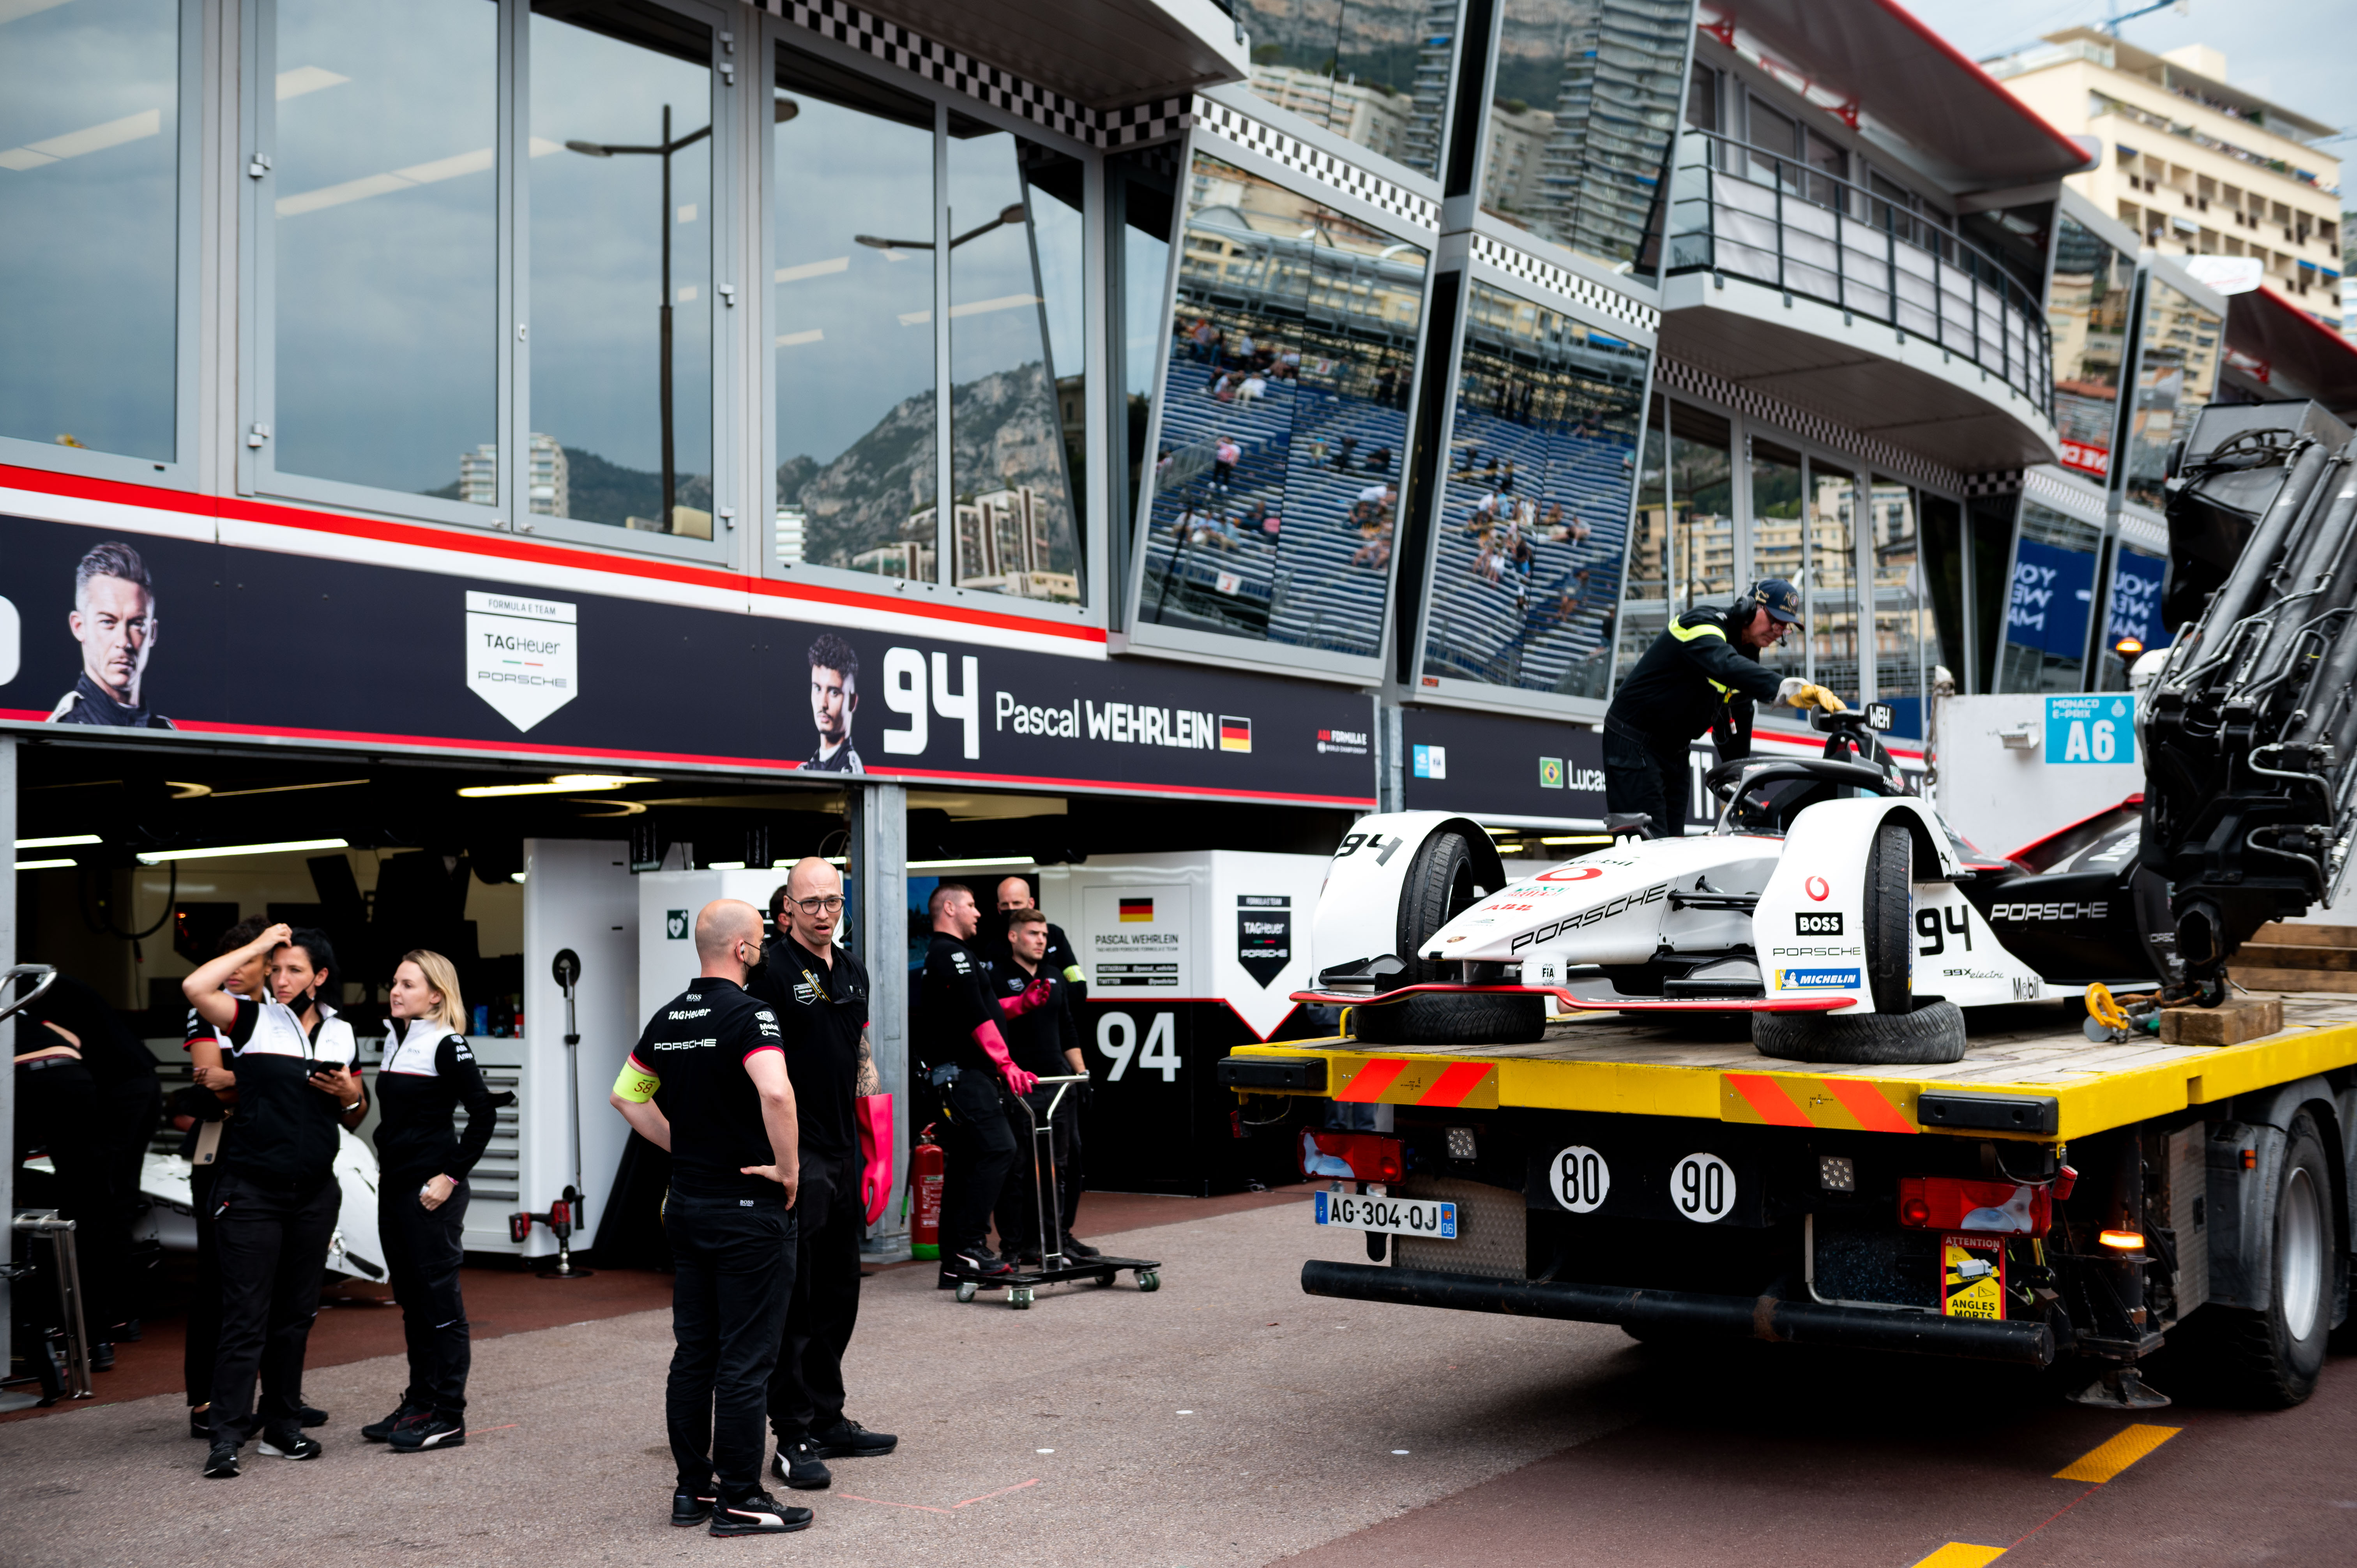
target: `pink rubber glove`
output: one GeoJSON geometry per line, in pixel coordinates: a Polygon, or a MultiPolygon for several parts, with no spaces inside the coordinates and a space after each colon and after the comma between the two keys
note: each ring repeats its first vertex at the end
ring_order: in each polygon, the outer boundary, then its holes
{"type": "Polygon", "coordinates": [[[1037,1082],[1036,1076],[1015,1066],[996,1022],[985,1020],[973,1030],[973,1036],[988,1058],[996,1065],[1010,1090],[1017,1095],[1028,1093],[1037,1082]]]}
{"type": "Polygon", "coordinates": [[[1051,983],[1043,977],[1030,982],[1017,996],[1001,999],[1001,1012],[1009,1017],[1020,1016],[1046,1004],[1053,993],[1051,983]]]}
{"type": "Polygon", "coordinates": [[[894,1175],[894,1101],[889,1094],[858,1097],[854,1105],[863,1163],[862,1190],[866,1223],[872,1227],[881,1219],[889,1198],[894,1175]]]}

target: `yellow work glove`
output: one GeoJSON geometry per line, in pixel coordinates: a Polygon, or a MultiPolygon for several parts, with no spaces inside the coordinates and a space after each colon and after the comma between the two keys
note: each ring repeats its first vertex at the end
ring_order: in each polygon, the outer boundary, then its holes
{"type": "Polygon", "coordinates": [[[1846,712],[1846,703],[1833,692],[1819,685],[1803,682],[1796,678],[1787,678],[1779,695],[1796,708],[1815,708],[1829,714],[1846,712]]]}

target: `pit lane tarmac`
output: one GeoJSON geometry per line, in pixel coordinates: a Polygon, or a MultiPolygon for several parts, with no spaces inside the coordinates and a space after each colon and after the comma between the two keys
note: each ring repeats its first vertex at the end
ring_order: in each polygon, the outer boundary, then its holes
{"type": "Polygon", "coordinates": [[[669,1321],[654,1310],[511,1333],[477,1344],[467,1448],[408,1456],[361,1443],[355,1427],[392,1406],[402,1380],[398,1361],[380,1356],[313,1370],[305,1393],[333,1414],[323,1460],[297,1465],[250,1455],[242,1477],[207,1482],[176,1395],[123,1401],[0,1423],[0,1519],[10,1564],[319,1563],[387,1549],[482,1564],[682,1562],[715,1552],[879,1565],[953,1559],[1157,1565],[1612,1564],[2140,1564],[2357,1563],[2357,1371],[2335,1357],[2314,1400],[2290,1412],[2241,1412],[2196,1402],[2127,1416],[2061,1404],[2045,1380],[1955,1362],[1835,1355],[1741,1344],[1708,1349],[1640,1346],[1614,1328],[1321,1300],[1297,1291],[1302,1259],[1361,1257],[1356,1235],[1317,1230],[1299,1202],[1263,1204],[1092,1239],[1166,1261],[1160,1292],[1085,1286],[1044,1293],[1031,1312],[951,1301],[924,1269],[889,1269],[868,1280],[848,1372],[854,1417],[902,1438],[892,1457],[835,1463],[832,1489],[795,1496],[818,1512],[812,1530],[748,1547],[667,1526],[671,1471],[659,1412],[669,1321]]]}

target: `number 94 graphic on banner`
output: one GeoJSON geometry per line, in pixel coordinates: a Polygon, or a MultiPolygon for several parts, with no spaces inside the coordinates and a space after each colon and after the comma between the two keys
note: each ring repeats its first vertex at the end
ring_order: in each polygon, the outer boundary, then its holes
{"type": "Polygon", "coordinates": [[[1153,1015],[1141,1042],[1136,1020],[1128,1013],[1114,1011],[1101,1015],[1096,1026],[1096,1043],[1099,1052],[1114,1063],[1106,1076],[1109,1082],[1120,1082],[1134,1065],[1142,1071],[1158,1069],[1165,1083],[1173,1083],[1183,1061],[1175,1046],[1175,1014],[1165,1011],[1153,1015]]]}

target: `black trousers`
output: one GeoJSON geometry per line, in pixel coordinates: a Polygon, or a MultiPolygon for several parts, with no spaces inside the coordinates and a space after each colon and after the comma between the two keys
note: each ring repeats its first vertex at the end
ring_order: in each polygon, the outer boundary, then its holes
{"type": "Polygon", "coordinates": [[[341,1201],[341,1187],[330,1175],[306,1187],[274,1186],[253,1180],[232,1169],[215,1177],[212,1197],[216,1249],[221,1282],[219,1340],[211,1384],[211,1425],[216,1439],[241,1443],[256,1433],[298,1428],[302,1374],[308,1334],[318,1310],[321,1278],[341,1201]],[[258,1376],[262,1392],[258,1412],[254,1401],[258,1376]]]}
{"type": "MultiPolygon", "coordinates": [[[[1039,1248],[1039,1140],[1032,1134],[1035,1123],[1026,1119],[1019,1108],[1009,1107],[1006,1121],[1018,1144],[1017,1155],[996,1205],[997,1231],[1004,1248],[1039,1248]]],[[[1049,1198],[1049,1222],[1058,1228],[1053,1241],[1071,1230],[1080,1194],[1080,1108],[1069,1091],[1047,1125],[1058,1190],[1049,1198]]],[[[1055,1090],[1036,1090],[1027,1098],[1035,1115],[1045,1118],[1055,1090]]]]}
{"type": "Polygon", "coordinates": [[[16,1067],[16,1147],[19,1159],[35,1147],[46,1149],[55,1168],[55,1199],[63,1217],[75,1222],[74,1248],[83,1298],[84,1326],[91,1342],[112,1340],[112,1326],[122,1318],[122,1280],[128,1251],[128,1236],[111,1176],[106,1122],[101,1093],[86,1066],[78,1058],[59,1056],[16,1067]]]}
{"type": "Polygon", "coordinates": [[[102,1093],[109,1180],[124,1248],[113,1322],[124,1321],[142,1315],[145,1291],[132,1262],[130,1237],[148,1206],[141,1192],[143,1165],[147,1149],[161,1119],[162,1090],[154,1075],[136,1075],[102,1093]]]}
{"type": "Polygon", "coordinates": [[[996,1073],[970,1069],[963,1071],[943,1096],[947,1126],[943,1142],[944,1165],[940,1235],[943,1269],[954,1270],[956,1253],[985,1248],[994,1210],[1020,1152],[996,1073]]]}
{"type": "Polygon", "coordinates": [[[778,1357],[796,1267],[796,1223],[793,1212],[779,1201],[685,1197],[674,1190],[666,1199],[663,1222],[675,1263],[673,1308],[675,1346],[666,1387],[666,1423],[681,1490],[702,1493],[716,1479],[724,1500],[737,1500],[760,1488],[767,1388],[778,1357]]]}
{"type": "Polygon", "coordinates": [[[452,1413],[463,1412],[471,1347],[459,1281],[465,1217],[470,1196],[469,1183],[460,1180],[441,1208],[428,1211],[420,1201],[419,1190],[434,1171],[383,1176],[379,1191],[379,1223],[391,1286],[402,1309],[409,1377],[404,1402],[452,1413]]]}
{"type": "Polygon", "coordinates": [[[1683,836],[1690,788],[1689,749],[1682,744],[1673,748],[1659,742],[1636,740],[1608,721],[1602,739],[1602,757],[1606,779],[1606,810],[1611,813],[1645,812],[1652,816],[1653,836],[1670,838],[1683,836]]]}
{"type": "Polygon", "coordinates": [[[193,1409],[210,1402],[221,1326],[221,1283],[212,1198],[219,1168],[217,1163],[193,1166],[190,1186],[197,1239],[197,1282],[188,1306],[184,1350],[184,1378],[187,1403],[193,1409]]]}
{"type": "Polygon", "coordinates": [[[770,1425],[782,1444],[798,1434],[825,1430],[841,1418],[846,1399],[841,1363],[856,1326],[860,1288],[860,1244],[865,1219],[861,1187],[865,1162],[856,1149],[842,1154],[814,1153],[803,1158],[794,1214],[798,1241],[796,1268],[777,1362],[768,1388],[770,1425]]]}

